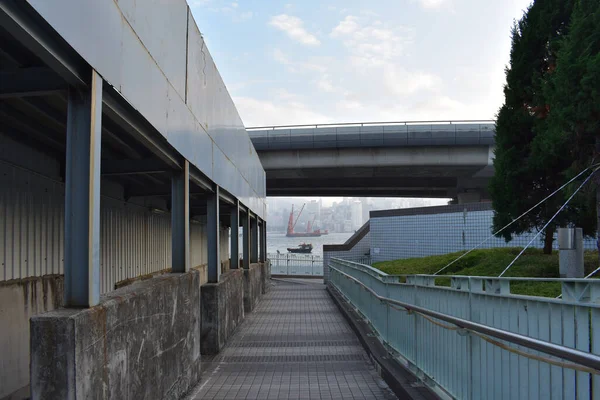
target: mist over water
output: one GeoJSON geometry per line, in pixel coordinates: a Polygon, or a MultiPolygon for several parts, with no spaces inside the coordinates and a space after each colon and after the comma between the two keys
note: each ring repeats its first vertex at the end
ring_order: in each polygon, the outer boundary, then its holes
{"type": "Polygon", "coordinates": [[[283,254],[288,253],[286,248],[296,247],[302,243],[311,243],[313,247],[312,255],[323,255],[323,244],[343,244],[353,233],[349,232],[345,233],[332,233],[318,237],[296,238],[292,238],[286,237],[285,233],[273,233],[267,232],[267,254],[276,253],[278,249],[283,254]]]}

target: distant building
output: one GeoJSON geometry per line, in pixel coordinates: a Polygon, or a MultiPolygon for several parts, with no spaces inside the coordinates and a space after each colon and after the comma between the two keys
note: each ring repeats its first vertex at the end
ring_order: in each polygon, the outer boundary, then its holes
{"type": "Polygon", "coordinates": [[[359,201],[354,201],[351,206],[351,230],[355,230],[361,227],[363,223],[363,206],[361,202],[359,201]]]}

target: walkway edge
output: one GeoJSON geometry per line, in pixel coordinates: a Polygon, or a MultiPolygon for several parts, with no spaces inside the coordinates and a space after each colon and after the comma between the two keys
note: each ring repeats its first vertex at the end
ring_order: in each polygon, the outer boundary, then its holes
{"type": "Polygon", "coordinates": [[[327,291],[342,314],[347,321],[371,359],[376,365],[376,369],[381,377],[388,385],[399,399],[421,400],[426,399],[440,399],[436,394],[427,387],[420,379],[394,359],[374,333],[368,324],[334,287],[327,285],[327,291]]]}

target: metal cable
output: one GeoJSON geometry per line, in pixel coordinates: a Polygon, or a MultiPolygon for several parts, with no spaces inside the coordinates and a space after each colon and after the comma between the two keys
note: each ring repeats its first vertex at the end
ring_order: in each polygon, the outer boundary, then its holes
{"type": "Polygon", "coordinates": [[[529,242],[518,254],[504,270],[498,277],[502,277],[508,270],[532,243],[546,228],[567,205],[582,187],[586,184],[599,168],[596,168],[582,183],[575,191],[559,209],[541,229],[537,233],[529,242]]]}
{"type": "Polygon", "coordinates": [[[443,271],[450,266],[461,259],[465,256],[478,248],[497,235],[522,218],[527,214],[539,206],[559,192],[595,165],[593,165],[588,167],[582,171],[577,175],[557,189],[552,193],[532,207],[523,213],[515,219],[508,224],[503,227],[499,230],[493,233],[486,239],[451,262],[433,274],[436,275],[443,271]]]}

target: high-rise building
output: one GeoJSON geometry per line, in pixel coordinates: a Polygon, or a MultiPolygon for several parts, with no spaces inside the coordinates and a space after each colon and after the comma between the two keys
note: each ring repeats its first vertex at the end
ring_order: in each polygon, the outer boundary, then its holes
{"type": "Polygon", "coordinates": [[[351,215],[352,229],[355,230],[361,227],[363,223],[362,204],[360,201],[354,201],[351,206],[351,215]]]}

